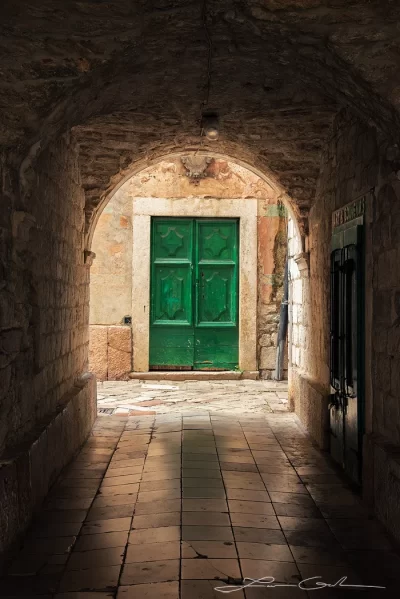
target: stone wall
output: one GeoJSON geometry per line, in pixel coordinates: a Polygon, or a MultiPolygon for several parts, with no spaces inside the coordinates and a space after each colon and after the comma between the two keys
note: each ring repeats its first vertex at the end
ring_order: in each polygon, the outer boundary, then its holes
{"type": "MultiPolygon", "coordinates": [[[[374,129],[361,122],[349,111],[344,111],[336,118],[328,145],[322,156],[321,172],[316,199],[311,209],[307,245],[310,263],[308,292],[304,295],[304,277],[302,293],[303,310],[307,309],[310,326],[306,329],[304,342],[298,352],[295,348],[290,388],[292,404],[313,437],[323,447],[327,447],[329,438],[328,422],[329,372],[329,312],[331,217],[333,211],[360,197],[366,197],[365,233],[366,271],[365,290],[365,423],[363,473],[363,493],[367,503],[378,510],[378,515],[392,533],[400,540],[400,493],[398,456],[400,448],[400,362],[399,358],[400,342],[400,278],[398,272],[400,257],[400,183],[399,179],[400,157],[399,149],[388,142],[374,129]]],[[[292,294],[294,311],[296,292],[294,283],[292,294]]],[[[295,316],[293,315],[292,332],[295,341],[295,316]]]]}
{"type": "Polygon", "coordinates": [[[26,526],[32,512],[61,468],[83,442],[90,429],[94,416],[95,387],[82,382],[82,377],[87,370],[89,269],[85,262],[84,241],[84,195],[81,189],[76,152],[65,137],[35,159],[29,158],[23,162],[19,174],[3,166],[0,220],[1,231],[0,254],[1,283],[0,288],[0,453],[2,457],[0,468],[0,552],[8,547],[17,534],[26,526]],[[34,467],[31,449],[38,438],[57,418],[58,424],[64,418],[58,414],[64,414],[68,421],[62,435],[54,438],[50,456],[44,452],[40,466],[34,467]],[[35,491],[40,470],[44,471],[39,491],[35,491]],[[21,466],[22,471],[17,473],[11,464],[21,466]],[[30,488],[14,487],[17,482],[30,488]],[[37,493],[34,502],[28,493],[37,493]],[[20,506],[14,506],[18,494],[20,506]],[[77,392],[83,384],[86,390],[77,392]]]}
{"type": "MultiPolygon", "coordinates": [[[[93,238],[92,249],[96,256],[91,271],[91,299],[90,303],[91,343],[91,367],[100,379],[115,378],[115,369],[104,362],[109,353],[109,334],[104,328],[123,324],[124,316],[131,316],[134,309],[132,293],[132,207],[134,198],[165,198],[177,199],[184,198],[189,202],[203,199],[209,201],[213,199],[247,199],[256,198],[258,202],[258,302],[257,351],[260,373],[263,378],[271,378],[275,367],[277,330],[279,325],[279,313],[282,296],[284,267],[286,256],[286,211],[278,199],[278,193],[261,178],[248,170],[234,163],[219,159],[213,160],[207,169],[205,177],[193,182],[179,157],[172,157],[138,173],[117,190],[99,218],[93,238]]],[[[120,371],[117,378],[123,378],[124,374],[120,371]]]]}

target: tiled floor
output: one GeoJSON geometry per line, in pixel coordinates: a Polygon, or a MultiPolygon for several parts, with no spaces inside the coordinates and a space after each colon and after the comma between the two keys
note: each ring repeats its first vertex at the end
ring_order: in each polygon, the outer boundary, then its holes
{"type": "MultiPolygon", "coordinates": [[[[367,591],[324,588],[321,595],[324,599],[357,597],[380,598],[399,597],[400,561],[377,522],[367,518],[358,498],[335,472],[328,459],[312,446],[292,414],[214,415],[204,411],[126,418],[115,416],[99,416],[92,435],[76,459],[54,487],[18,556],[10,566],[9,575],[0,581],[0,597],[41,595],[63,599],[210,599],[224,596],[223,591],[232,591],[236,599],[292,599],[317,596],[296,586],[304,579],[317,576],[330,585],[347,575],[349,584],[387,586],[387,590],[371,589],[367,591]],[[275,584],[290,585],[240,589],[245,578],[274,577],[275,584]]],[[[304,584],[316,586],[314,580],[304,584]]]]}

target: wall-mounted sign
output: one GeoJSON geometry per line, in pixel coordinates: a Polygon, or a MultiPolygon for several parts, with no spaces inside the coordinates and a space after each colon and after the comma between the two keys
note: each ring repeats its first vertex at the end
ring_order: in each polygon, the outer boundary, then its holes
{"type": "Polygon", "coordinates": [[[334,228],[344,224],[359,217],[364,215],[365,210],[366,200],[365,196],[356,200],[339,209],[332,213],[332,227],[334,228]]]}

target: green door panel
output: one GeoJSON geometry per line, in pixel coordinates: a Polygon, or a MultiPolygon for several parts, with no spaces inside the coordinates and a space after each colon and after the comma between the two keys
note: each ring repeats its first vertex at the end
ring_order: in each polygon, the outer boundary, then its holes
{"type": "Polygon", "coordinates": [[[196,324],[199,326],[210,326],[214,327],[229,326],[236,326],[236,311],[237,299],[236,294],[235,265],[219,265],[199,264],[199,278],[197,299],[196,303],[197,307],[197,313],[196,324]]]}
{"type": "Polygon", "coordinates": [[[198,256],[198,261],[214,261],[218,263],[228,261],[235,263],[237,259],[237,221],[224,219],[214,220],[202,219],[204,220],[197,220],[198,256]]]}
{"type": "Polygon", "coordinates": [[[237,316],[238,294],[238,219],[178,219],[157,217],[152,219],[150,339],[150,367],[155,368],[232,369],[238,367],[238,327],[237,316]]]}
{"type": "Polygon", "coordinates": [[[159,324],[181,325],[192,325],[192,272],[190,264],[184,265],[176,265],[155,264],[153,272],[154,293],[153,297],[152,324],[155,325],[159,324]]]}
{"type": "Polygon", "coordinates": [[[233,328],[220,328],[216,329],[204,328],[199,328],[196,330],[195,343],[195,359],[194,370],[215,369],[232,370],[238,367],[238,340],[237,329],[233,328]]]}
{"type": "Polygon", "coordinates": [[[159,326],[151,329],[150,336],[150,363],[151,367],[188,367],[193,364],[194,356],[194,339],[193,328],[189,327],[183,327],[159,326]]]}
{"type": "Polygon", "coordinates": [[[190,264],[192,263],[193,244],[193,219],[171,219],[155,218],[151,220],[153,225],[152,236],[152,245],[153,259],[155,262],[164,261],[169,262],[177,260],[180,262],[184,261],[190,264]]]}

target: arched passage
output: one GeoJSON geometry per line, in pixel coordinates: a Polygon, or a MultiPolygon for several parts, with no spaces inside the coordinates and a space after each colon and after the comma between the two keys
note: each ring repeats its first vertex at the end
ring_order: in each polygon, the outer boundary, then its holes
{"type": "MultiPolygon", "coordinates": [[[[328,1],[323,0],[247,2],[238,5],[212,0],[200,5],[162,0],[156,3],[108,2],[41,2],[40,7],[19,0],[1,5],[2,40],[0,106],[1,181],[0,244],[0,327],[1,371],[0,375],[1,523],[0,549],[8,549],[26,526],[59,473],[88,436],[95,416],[95,384],[88,372],[89,269],[92,255],[87,240],[99,206],[134,165],[146,165],[168,153],[201,150],[229,156],[270,175],[290,199],[304,241],[295,261],[297,270],[310,276],[294,281],[292,311],[304,318],[295,334],[304,338],[305,352],[290,352],[297,369],[291,385],[293,407],[314,440],[322,447],[335,446],[335,458],[361,486],[369,505],[395,536],[399,537],[398,449],[399,445],[398,283],[399,123],[398,5],[394,2],[328,1]],[[340,378],[333,376],[331,341],[342,351],[345,336],[336,334],[331,321],[331,254],[342,249],[339,268],[352,266],[344,256],[351,245],[360,246],[365,257],[364,295],[358,322],[365,337],[358,340],[358,391],[343,388],[345,362],[342,354],[340,378]],[[213,146],[201,135],[201,113],[205,107],[219,114],[221,136],[213,146]],[[359,413],[349,428],[347,402],[361,397],[359,413]],[[354,229],[357,243],[345,243],[345,230],[354,229]],[[344,447],[345,429],[353,433],[351,447],[344,447]],[[357,454],[355,472],[349,454],[357,454]]],[[[343,494],[321,488],[321,479],[312,479],[306,490],[329,516],[349,515],[343,494]]],[[[292,463],[304,458],[292,451],[292,463]]],[[[366,532],[361,549],[370,541],[366,532]]],[[[316,457],[308,449],[306,459],[316,457]]]]}

